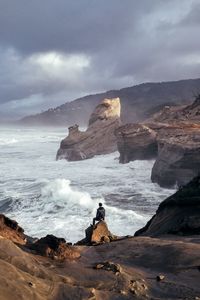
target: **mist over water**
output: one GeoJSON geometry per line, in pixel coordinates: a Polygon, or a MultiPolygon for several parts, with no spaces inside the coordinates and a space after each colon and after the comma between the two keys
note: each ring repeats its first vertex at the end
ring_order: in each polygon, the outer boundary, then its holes
{"type": "Polygon", "coordinates": [[[138,229],[142,227],[155,212],[159,203],[174,192],[174,190],[163,189],[156,184],[151,183],[150,179],[151,169],[154,161],[137,161],[122,165],[118,163],[118,152],[78,162],[68,162],[64,160],[55,161],[56,153],[62,138],[66,136],[67,132],[66,128],[6,128],[0,127],[0,167],[1,171],[0,184],[0,212],[16,220],[25,229],[25,233],[32,236],[39,237],[49,234],[65,237],[67,241],[75,242],[83,238],[86,227],[91,223],[96,211],[99,201],[103,202],[106,209],[106,220],[110,229],[114,234],[121,235],[133,234],[138,229]]]}

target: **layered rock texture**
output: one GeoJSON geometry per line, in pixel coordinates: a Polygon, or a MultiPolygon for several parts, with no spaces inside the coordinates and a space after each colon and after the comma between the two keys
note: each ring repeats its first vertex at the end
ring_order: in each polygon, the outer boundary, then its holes
{"type": "Polygon", "coordinates": [[[158,183],[164,187],[169,187],[174,185],[181,186],[189,182],[193,178],[199,174],[200,170],[200,125],[195,127],[190,127],[183,125],[180,127],[172,127],[166,128],[160,131],[157,138],[158,144],[158,155],[155,163],[153,167],[151,177],[152,181],[158,183]]]}
{"type": "Polygon", "coordinates": [[[198,176],[185,186],[180,189],[173,195],[168,198],[161,203],[156,213],[152,218],[146,225],[146,226],[135,233],[136,236],[144,235],[147,236],[156,236],[164,234],[194,235],[200,234],[200,176],[198,176]]]}
{"type": "Polygon", "coordinates": [[[0,215],[0,234],[1,236],[10,240],[17,243],[21,244],[25,244],[26,242],[26,238],[24,234],[24,230],[19,226],[17,222],[6,217],[5,215],[1,214],[0,215]]]}
{"type": "Polygon", "coordinates": [[[99,104],[91,115],[89,121],[88,129],[84,132],[80,131],[78,125],[76,125],[69,127],[69,135],[65,139],[61,141],[60,147],[57,153],[57,159],[66,159],[70,161],[82,160],[85,159],[90,158],[96,155],[103,154],[111,153],[117,149],[116,138],[113,132],[121,125],[120,116],[120,111],[121,107],[119,98],[112,99],[105,99],[99,104]]]}
{"type": "Polygon", "coordinates": [[[176,185],[180,186],[186,184],[200,172],[200,96],[197,96],[195,101],[191,105],[176,107],[166,107],[151,118],[140,124],[128,124],[123,126],[116,130],[117,143],[120,154],[120,163],[128,163],[130,160],[156,158],[156,161],[153,167],[151,177],[153,182],[156,182],[164,187],[170,187],[176,185]]]}
{"type": "MultiPolygon", "coordinates": [[[[58,260],[54,255],[48,255],[49,251],[43,250],[48,248],[55,251],[65,243],[64,239],[50,235],[35,242],[40,250],[35,253],[27,246],[16,244],[8,239],[12,236],[3,237],[3,229],[0,233],[0,299],[4,300],[13,299],[19,300],[23,299],[38,300],[68,300],[77,299],[82,300],[86,299],[109,300],[153,299],[162,300],[171,299],[198,299],[200,294],[199,279],[200,253],[200,242],[199,235],[195,235],[197,226],[198,219],[192,223],[193,212],[189,208],[189,198],[193,200],[190,207],[194,207],[196,201],[198,207],[197,197],[200,191],[196,189],[198,182],[194,181],[187,189],[181,191],[173,196],[174,197],[163,202],[163,213],[167,217],[158,216],[164,222],[157,221],[159,227],[163,228],[165,220],[170,228],[173,220],[168,221],[173,214],[173,210],[185,217],[184,227],[175,217],[174,223],[178,225],[172,235],[166,235],[162,237],[154,237],[142,236],[125,238],[121,240],[117,240],[112,243],[97,243],[93,246],[70,246],[75,251],[81,254],[78,259],[66,256],[58,260]],[[185,222],[190,226],[187,237],[174,235],[180,232],[185,233],[185,222]],[[184,199],[186,199],[187,213],[188,220],[186,220],[186,210],[183,204],[183,215],[180,208],[184,199]],[[183,198],[180,205],[178,196],[183,198]],[[186,191],[187,199],[183,196],[186,191]]],[[[102,228],[105,224],[100,223],[96,231],[103,232],[102,228]]],[[[153,231],[160,228],[152,227],[153,231]]],[[[169,231],[165,229],[162,233],[169,231]]]]}
{"type": "Polygon", "coordinates": [[[157,147],[156,132],[148,127],[142,124],[128,124],[118,128],[115,132],[117,138],[117,142],[118,150],[120,154],[120,163],[127,163],[134,160],[147,159],[151,159],[157,157],[157,147]]]}

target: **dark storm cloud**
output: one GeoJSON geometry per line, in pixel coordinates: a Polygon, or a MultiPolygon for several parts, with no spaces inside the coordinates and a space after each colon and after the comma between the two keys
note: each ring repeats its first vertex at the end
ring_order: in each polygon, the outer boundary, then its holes
{"type": "Polygon", "coordinates": [[[170,0],[166,1],[158,0],[123,0],[83,0],[79,1],[71,0],[36,0],[32,1],[22,0],[0,0],[0,101],[4,105],[0,108],[9,111],[9,102],[14,111],[20,110],[22,114],[57,105],[84,94],[132,85],[145,81],[151,81],[172,80],[182,78],[200,77],[200,41],[198,37],[200,26],[199,16],[200,4],[198,0],[170,0]]]}

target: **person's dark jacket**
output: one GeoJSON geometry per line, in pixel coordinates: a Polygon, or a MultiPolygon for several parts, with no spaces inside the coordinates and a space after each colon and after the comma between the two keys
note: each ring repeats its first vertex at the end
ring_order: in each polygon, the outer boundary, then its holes
{"type": "Polygon", "coordinates": [[[105,211],[104,207],[100,207],[97,209],[96,218],[96,219],[100,220],[103,219],[104,221],[105,217],[105,211]]]}

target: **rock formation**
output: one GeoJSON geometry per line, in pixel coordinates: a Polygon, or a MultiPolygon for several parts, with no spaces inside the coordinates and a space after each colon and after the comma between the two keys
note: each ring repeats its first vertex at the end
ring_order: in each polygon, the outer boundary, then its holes
{"type": "MultiPolygon", "coordinates": [[[[200,252],[199,235],[192,235],[199,232],[194,228],[199,228],[198,218],[193,219],[193,211],[189,212],[189,199],[192,199],[191,207],[195,208],[195,201],[199,202],[199,179],[185,189],[180,190],[181,194],[175,194],[173,201],[168,198],[168,203],[163,202],[163,221],[165,222],[164,216],[172,215],[173,208],[180,216],[182,202],[185,198],[188,214],[192,218],[186,220],[190,226],[185,232],[185,225],[177,228],[178,231],[173,231],[174,235],[165,235],[164,237],[155,238],[144,236],[126,238],[112,243],[95,243],[95,247],[91,246],[73,246],[73,250],[82,255],[76,260],[63,260],[64,256],[58,262],[56,255],[59,247],[66,244],[64,239],[48,236],[35,243],[40,251],[36,252],[23,245],[15,244],[10,240],[11,236],[3,237],[4,229],[0,231],[0,299],[4,300],[11,299],[57,300],[84,299],[130,300],[135,299],[157,299],[161,300],[172,299],[197,299],[200,294],[199,280],[200,252]],[[175,235],[176,232],[191,234],[187,237],[175,235]],[[179,203],[179,196],[184,198],[179,203]],[[53,255],[49,256],[49,250],[53,255]]],[[[103,221],[94,231],[96,238],[100,238],[99,232],[109,234],[103,221]]],[[[183,213],[187,210],[183,204],[183,213]]],[[[17,228],[15,223],[10,222],[17,228]]]]}
{"type": "Polygon", "coordinates": [[[85,132],[81,132],[78,127],[78,125],[76,125],[69,127],[69,135],[65,139],[61,141],[60,148],[57,153],[57,159],[66,159],[70,161],[82,160],[85,159],[90,158],[96,155],[103,154],[111,153],[117,149],[116,140],[114,133],[115,129],[119,127],[121,122],[120,119],[120,98],[115,98],[113,99],[105,99],[99,104],[91,115],[89,122],[88,128],[85,132]]]}
{"type": "Polygon", "coordinates": [[[85,230],[85,235],[86,235],[84,239],[78,242],[77,241],[77,245],[91,245],[109,242],[117,239],[117,237],[112,234],[109,230],[107,225],[105,221],[99,221],[95,226],[91,225],[85,230]]]}
{"type": "Polygon", "coordinates": [[[151,178],[153,182],[156,182],[160,185],[164,187],[168,187],[176,185],[181,186],[189,182],[193,178],[199,174],[200,170],[200,127],[188,127],[184,125],[178,128],[176,127],[166,128],[159,132],[157,140],[158,142],[158,155],[155,163],[152,170],[151,178]]]}
{"type": "Polygon", "coordinates": [[[117,138],[117,142],[118,150],[120,154],[120,163],[127,163],[130,161],[144,159],[151,159],[157,157],[157,149],[156,132],[148,127],[142,124],[127,124],[116,129],[115,134],[117,138]]]}
{"type": "Polygon", "coordinates": [[[164,187],[170,187],[176,185],[180,186],[187,183],[200,172],[200,96],[197,96],[195,101],[191,105],[176,107],[165,107],[161,112],[157,113],[150,119],[141,124],[129,124],[122,126],[116,130],[117,143],[120,154],[120,163],[128,163],[130,160],[156,158],[156,161],[153,167],[151,178],[153,182],[155,182],[164,187]]]}
{"type": "Polygon", "coordinates": [[[73,259],[78,258],[80,257],[80,253],[71,246],[67,244],[64,238],[58,238],[52,235],[47,235],[46,237],[42,238],[35,242],[31,244],[27,245],[27,247],[35,252],[36,254],[48,257],[55,259],[62,260],[67,258],[68,259],[73,259]]]}
{"type": "Polygon", "coordinates": [[[158,209],[156,213],[152,218],[146,225],[146,226],[135,233],[135,236],[156,236],[164,234],[196,235],[200,233],[200,176],[198,176],[185,186],[180,189],[173,195],[169,197],[160,204],[158,209]]]}
{"type": "Polygon", "coordinates": [[[12,241],[20,244],[24,244],[26,243],[26,239],[24,234],[24,230],[20,227],[16,221],[10,219],[4,215],[2,214],[0,214],[0,235],[3,237],[8,239],[12,241]]]}

